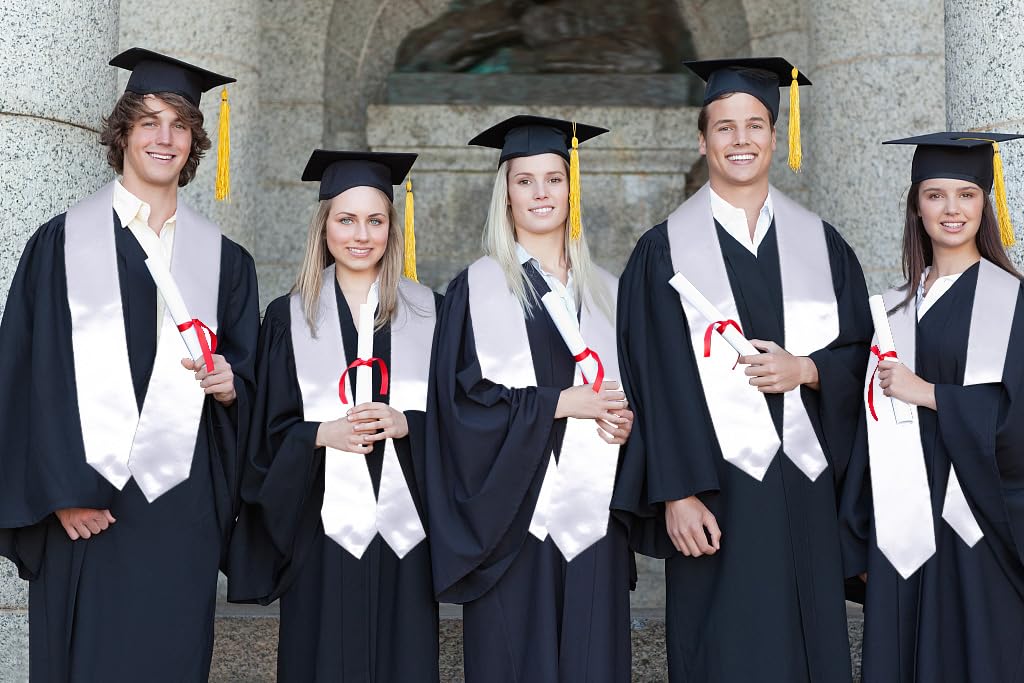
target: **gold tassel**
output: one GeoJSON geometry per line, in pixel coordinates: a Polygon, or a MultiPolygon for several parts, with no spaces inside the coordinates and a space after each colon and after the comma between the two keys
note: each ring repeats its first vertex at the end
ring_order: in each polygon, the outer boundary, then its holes
{"type": "Polygon", "coordinates": [[[994,189],[1000,237],[1004,247],[1012,246],[1015,242],[1015,238],[1007,196],[1004,172],[999,146],[997,142],[993,142],[993,151],[994,189]]]}
{"type": "Polygon", "coordinates": [[[416,266],[416,262],[414,224],[414,197],[412,189],[411,177],[406,182],[406,190],[404,220],[404,276],[409,279],[418,282],[416,266]]]}
{"type": "Polygon", "coordinates": [[[221,101],[219,117],[216,178],[215,183],[215,200],[222,201],[229,198],[230,191],[230,109],[228,101],[228,94],[226,88],[221,91],[221,101]]]}
{"type": "Polygon", "coordinates": [[[800,124],[800,110],[798,76],[798,69],[792,68],[792,81],[790,87],[790,105],[788,131],[788,147],[789,151],[788,164],[793,172],[799,172],[802,167],[802,154],[800,124]]]}
{"type": "Polygon", "coordinates": [[[569,202],[570,240],[577,241],[581,238],[582,230],[581,189],[580,170],[578,148],[578,140],[576,136],[576,124],[574,121],[570,155],[569,180],[570,184],[569,193],[569,202]]]}

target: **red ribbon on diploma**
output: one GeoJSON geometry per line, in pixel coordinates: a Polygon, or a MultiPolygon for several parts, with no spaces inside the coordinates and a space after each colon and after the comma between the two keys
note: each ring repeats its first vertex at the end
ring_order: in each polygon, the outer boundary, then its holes
{"type": "Polygon", "coordinates": [[[195,329],[202,352],[207,372],[211,374],[214,370],[214,365],[212,355],[216,349],[217,343],[217,337],[209,327],[199,319],[193,319],[177,326],[178,331],[183,333],[190,329],[195,329]],[[204,331],[210,335],[210,342],[207,341],[204,331]]]}
{"type": "Polygon", "coordinates": [[[889,351],[885,353],[881,353],[877,345],[873,345],[870,350],[877,358],[877,362],[872,374],[868,389],[868,404],[870,413],[874,420],[879,421],[874,407],[873,396],[873,388],[876,374],[878,370],[878,364],[883,361],[890,358],[897,359],[897,354],[895,350],[889,351]]]}
{"type": "Polygon", "coordinates": [[[372,357],[368,359],[362,359],[358,358],[351,363],[342,374],[339,383],[339,396],[342,403],[347,405],[346,388],[346,377],[348,372],[354,368],[361,367],[371,367],[377,363],[381,372],[381,388],[380,393],[385,396],[388,392],[389,382],[388,370],[386,365],[383,360],[377,357],[372,357]]]}
{"type": "Polygon", "coordinates": [[[743,334],[741,327],[735,320],[729,319],[712,323],[707,327],[704,338],[704,358],[710,357],[711,351],[711,336],[713,331],[717,331],[720,335],[730,326],[735,327],[736,330],[743,334]]]}
{"type": "MultiPolygon", "coordinates": [[[[597,353],[588,347],[578,354],[574,356],[574,360],[578,363],[583,361],[588,357],[592,357],[596,362],[598,368],[596,378],[592,385],[595,393],[600,391],[603,381],[605,372],[602,361],[597,353]]],[[[581,369],[581,374],[585,383],[590,383],[582,372],[581,369]]]]}

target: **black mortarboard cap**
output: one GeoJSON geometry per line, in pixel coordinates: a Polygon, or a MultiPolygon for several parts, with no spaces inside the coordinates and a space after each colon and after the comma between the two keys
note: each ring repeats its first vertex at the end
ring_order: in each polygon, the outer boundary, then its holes
{"type": "Polygon", "coordinates": [[[779,57],[769,58],[744,58],[691,61],[685,62],[685,66],[707,83],[703,103],[707,105],[727,93],[742,92],[753,96],[762,102],[770,112],[774,123],[778,118],[780,98],[779,88],[790,85],[795,77],[798,86],[811,84],[804,74],[798,71],[794,77],[795,67],[786,59],[779,57]]]}
{"type": "Polygon", "coordinates": [[[963,180],[977,184],[987,192],[992,190],[994,179],[994,143],[1020,138],[1024,136],[1012,134],[965,132],[940,132],[924,135],[887,141],[882,144],[916,145],[911,172],[911,183],[917,183],[927,179],[946,178],[963,180]]]}
{"type": "Polygon", "coordinates": [[[498,165],[512,158],[554,153],[569,161],[571,142],[574,136],[581,143],[607,132],[607,129],[554,118],[524,115],[518,115],[505,120],[480,133],[469,141],[469,145],[488,147],[501,150],[498,165]]]}
{"type": "Polygon", "coordinates": [[[236,79],[218,74],[174,58],[141,48],[135,47],[122,52],[109,61],[109,65],[132,71],[126,90],[139,94],[174,93],[182,96],[198,107],[202,93],[212,88],[234,82],[236,79]]]}
{"type": "Polygon", "coordinates": [[[334,151],[317,149],[313,152],[302,174],[302,181],[320,181],[319,199],[328,200],[353,187],[362,186],[374,187],[382,191],[393,201],[394,197],[393,185],[401,184],[409,172],[417,158],[417,153],[397,153],[334,151]]]}

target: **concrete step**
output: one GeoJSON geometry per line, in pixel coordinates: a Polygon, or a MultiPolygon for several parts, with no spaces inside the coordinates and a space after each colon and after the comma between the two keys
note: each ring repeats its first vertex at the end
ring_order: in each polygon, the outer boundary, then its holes
{"type": "MultiPolygon", "coordinates": [[[[210,683],[272,683],[275,679],[278,620],[275,609],[233,605],[224,607],[219,613],[216,624],[216,641],[210,683]]],[[[633,683],[659,683],[667,680],[667,673],[664,644],[665,628],[662,610],[634,609],[632,617],[633,683]]],[[[462,666],[462,625],[460,611],[456,606],[443,605],[440,628],[440,659],[441,679],[442,683],[460,683],[464,681],[462,666]]],[[[861,639],[863,630],[863,616],[859,606],[848,602],[848,617],[855,681],[859,681],[861,639]]]]}

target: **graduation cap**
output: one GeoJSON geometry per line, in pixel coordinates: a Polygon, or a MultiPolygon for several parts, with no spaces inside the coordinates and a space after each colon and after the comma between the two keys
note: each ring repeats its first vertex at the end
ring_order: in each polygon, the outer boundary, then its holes
{"type": "MultiPolygon", "coordinates": [[[[235,82],[234,78],[218,74],[174,58],[142,48],[134,47],[119,54],[109,61],[109,65],[132,71],[125,91],[142,95],[168,93],[180,95],[198,108],[202,93],[215,87],[235,82]]],[[[215,197],[219,200],[227,199],[230,191],[229,161],[230,157],[230,112],[227,92],[225,88],[221,93],[221,101],[218,131],[217,172],[215,187],[215,197]]]]}
{"type": "Polygon", "coordinates": [[[1004,172],[998,143],[1024,137],[1024,135],[977,132],[941,132],[888,141],[882,144],[916,145],[912,164],[911,183],[917,183],[928,179],[947,178],[963,180],[976,184],[986,192],[995,191],[995,200],[1001,239],[1004,246],[1011,246],[1015,241],[1006,192],[1004,172]]]}
{"type": "Polygon", "coordinates": [[[469,145],[488,147],[501,150],[498,166],[512,158],[532,156],[549,153],[557,154],[569,162],[570,198],[570,236],[574,241],[580,238],[582,227],[581,192],[578,145],[609,131],[604,128],[553,118],[525,115],[518,115],[505,120],[480,133],[469,141],[469,145]]]}
{"type": "MultiPolygon", "coordinates": [[[[354,187],[365,186],[380,189],[392,202],[394,198],[393,186],[400,184],[406,179],[418,155],[413,153],[395,153],[318,150],[313,151],[302,174],[302,181],[320,181],[319,200],[329,200],[354,187]]],[[[414,199],[410,178],[406,183],[406,196],[404,222],[405,251],[404,276],[417,282],[415,251],[414,216],[414,199]]]]}
{"type": "Polygon", "coordinates": [[[800,134],[799,86],[811,84],[810,80],[784,58],[743,58],[688,61],[683,64],[707,83],[703,102],[705,106],[726,94],[738,92],[749,94],[763,103],[770,113],[773,125],[778,118],[780,99],[779,88],[788,83],[790,88],[790,105],[788,133],[789,146],[789,166],[795,172],[800,170],[802,165],[802,152],[800,134]]]}

